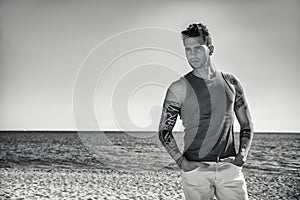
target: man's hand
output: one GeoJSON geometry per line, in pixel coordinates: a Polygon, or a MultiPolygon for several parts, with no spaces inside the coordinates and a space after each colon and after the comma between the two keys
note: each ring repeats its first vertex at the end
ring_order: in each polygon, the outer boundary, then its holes
{"type": "Polygon", "coordinates": [[[243,150],[234,157],[230,157],[223,159],[221,159],[221,162],[228,162],[232,163],[237,166],[241,167],[245,164],[247,157],[245,151],[245,149],[241,149],[243,150]]]}
{"type": "Polygon", "coordinates": [[[208,165],[209,164],[201,163],[202,162],[189,161],[185,158],[183,158],[183,160],[180,167],[181,167],[181,168],[184,172],[188,172],[193,170],[197,168],[198,167],[207,167],[208,165]]]}

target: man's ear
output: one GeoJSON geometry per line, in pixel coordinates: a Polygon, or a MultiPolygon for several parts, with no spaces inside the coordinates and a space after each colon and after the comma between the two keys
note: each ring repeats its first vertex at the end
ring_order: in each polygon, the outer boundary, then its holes
{"type": "Polygon", "coordinates": [[[201,45],[202,47],[202,49],[203,47],[205,51],[210,57],[212,55],[214,48],[212,45],[208,46],[205,44],[201,45]]]}
{"type": "Polygon", "coordinates": [[[214,51],[214,47],[215,46],[211,45],[207,48],[209,48],[209,55],[212,55],[214,51]]]}
{"type": "Polygon", "coordinates": [[[201,45],[201,47],[208,53],[210,53],[210,51],[209,47],[205,44],[201,45]]]}

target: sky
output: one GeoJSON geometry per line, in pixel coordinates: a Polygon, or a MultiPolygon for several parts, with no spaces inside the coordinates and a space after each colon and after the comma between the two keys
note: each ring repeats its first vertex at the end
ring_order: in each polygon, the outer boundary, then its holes
{"type": "MultiPolygon", "coordinates": [[[[191,70],[186,60],[180,34],[190,23],[203,22],[209,28],[215,48],[212,58],[218,70],[235,74],[243,85],[249,105],[255,131],[300,132],[300,105],[299,81],[300,63],[300,0],[272,0],[186,1],[144,1],[136,0],[88,1],[63,1],[1,0],[0,8],[0,130],[116,130],[157,131],[162,105],[166,90],[170,84],[191,70]]],[[[180,131],[184,130],[179,119],[174,130],[180,131]]],[[[238,123],[235,123],[235,131],[239,130],[238,123]]]]}

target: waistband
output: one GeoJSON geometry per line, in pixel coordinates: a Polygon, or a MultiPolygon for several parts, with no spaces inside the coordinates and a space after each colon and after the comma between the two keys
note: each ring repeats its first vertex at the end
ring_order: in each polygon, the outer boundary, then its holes
{"type": "Polygon", "coordinates": [[[189,161],[198,162],[211,162],[216,163],[217,162],[221,162],[221,159],[224,159],[228,157],[221,158],[219,157],[210,157],[212,158],[200,159],[198,160],[188,159],[189,161]]]}

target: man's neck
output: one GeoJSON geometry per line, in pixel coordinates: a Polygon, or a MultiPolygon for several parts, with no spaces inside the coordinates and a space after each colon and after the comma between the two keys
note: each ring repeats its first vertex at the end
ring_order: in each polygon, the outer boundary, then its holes
{"type": "Polygon", "coordinates": [[[215,75],[215,71],[216,72],[214,68],[212,67],[211,62],[208,62],[207,64],[199,68],[197,68],[193,69],[192,73],[197,76],[203,79],[208,80],[212,79],[215,75]]]}

